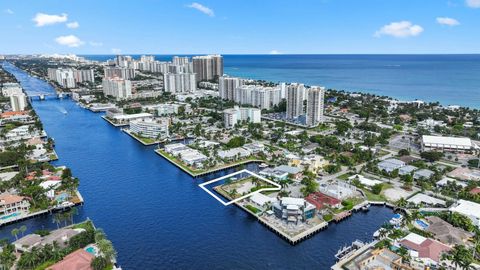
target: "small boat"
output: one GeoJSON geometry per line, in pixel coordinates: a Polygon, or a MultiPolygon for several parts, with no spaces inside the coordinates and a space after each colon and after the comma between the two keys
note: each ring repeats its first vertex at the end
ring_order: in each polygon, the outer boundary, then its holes
{"type": "Polygon", "coordinates": [[[365,205],[360,209],[363,209],[361,210],[365,212],[369,211],[370,205],[371,204],[367,204],[365,205]]]}
{"type": "Polygon", "coordinates": [[[265,163],[262,163],[258,166],[261,168],[265,168],[269,166],[265,163]]]}

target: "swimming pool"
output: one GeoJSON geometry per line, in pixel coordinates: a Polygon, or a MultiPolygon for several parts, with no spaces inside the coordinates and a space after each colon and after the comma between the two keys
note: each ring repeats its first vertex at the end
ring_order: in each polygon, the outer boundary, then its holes
{"type": "Polygon", "coordinates": [[[5,220],[13,217],[18,216],[21,214],[17,212],[1,217],[0,219],[5,220]]]}
{"type": "Polygon", "coordinates": [[[85,247],[85,251],[86,251],[95,256],[96,256],[96,251],[95,247],[91,246],[90,246],[86,248],[85,247]]]}
{"type": "Polygon", "coordinates": [[[416,221],[415,219],[416,224],[422,228],[423,229],[425,229],[430,225],[421,220],[417,219],[416,221]]]}

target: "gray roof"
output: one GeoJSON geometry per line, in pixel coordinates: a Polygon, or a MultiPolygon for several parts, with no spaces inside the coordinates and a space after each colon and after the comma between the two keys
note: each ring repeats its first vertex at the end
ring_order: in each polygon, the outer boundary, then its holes
{"type": "Polygon", "coordinates": [[[435,238],[444,243],[450,245],[465,244],[465,241],[474,236],[473,234],[462,229],[454,227],[454,226],[438,217],[434,216],[431,216],[426,218],[426,219],[430,225],[425,230],[432,233],[435,235],[435,238]]]}
{"type": "Polygon", "coordinates": [[[289,166],[285,165],[280,165],[282,166],[275,167],[274,170],[288,172],[286,173],[292,174],[296,174],[302,171],[302,170],[296,167],[289,166]]]}

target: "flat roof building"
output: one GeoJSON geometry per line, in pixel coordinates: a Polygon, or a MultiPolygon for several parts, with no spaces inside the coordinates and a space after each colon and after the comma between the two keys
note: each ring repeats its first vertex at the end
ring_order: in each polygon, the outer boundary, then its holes
{"type": "Polygon", "coordinates": [[[473,150],[477,151],[480,147],[473,143],[470,138],[462,137],[452,137],[438,136],[422,135],[422,150],[425,151],[435,150],[448,151],[469,151],[473,150]]]}

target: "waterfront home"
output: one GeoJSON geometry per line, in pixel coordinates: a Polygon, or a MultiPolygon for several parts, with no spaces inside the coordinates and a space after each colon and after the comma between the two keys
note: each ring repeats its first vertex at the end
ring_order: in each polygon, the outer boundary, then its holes
{"type": "Polygon", "coordinates": [[[284,197],[279,201],[272,204],[272,209],[276,217],[287,222],[288,223],[292,223],[297,224],[300,222],[304,222],[314,217],[316,212],[316,207],[304,199],[300,198],[284,197]]]}
{"type": "Polygon", "coordinates": [[[427,180],[431,178],[434,174],[434,172],[430,170],[426,169],[420,169],[413,174],[413,178],[416,180],[427,180]]]}
{"type": "Polygon", "coordinates": [[[418,193],[412,197],[407,200],[407,202],[411,203],[417,206],[423,206],[421,205],[430,206],[438,206],[445,207],[446,205],[446,201],[439,199],[433,197],[422,193],[418,193]]]}
{"type": "Polygon", "coordinates": [[[410,233],[399,241],[399,245],[405,248],[409,251],[410,256],[415,260],[422,262],[424,266],[434,266],[438,264],[441,259],[441,255],[450,251],[450,247],[438,241],[428,238],[419,235],[414,233],[410,233]]]}
{"type": "Polygon", "coordinates": [[[165,151],[170,154],[178,158],[188,165],[192,166],[193,165],[200,166],[200,164],[208,159],[208,157],[201,153],[197,150],[180,143],[176,143],[172,144],[169,144],[164,147],[165,151]]]}
{"type": "Polygon", "coordinates": [[[222,150],[217,152],[218,157],[225,160],[229,160],[245,158],[250,156],[251,154],[251,152],[241,147],[236,147],[238,148],[234,148],[227,150],[222,150]]]}
{"type": "Polygon", "coordinates": [[[62,248],[68,247],[68,243],[71,238],[85,231],[85,229],[77,228],[79,229],[65,228],[61,228],[56,230],[49,232],[49,234],[45,236],[41,236],[35,233],[27,235],[13,242],[14,246],[15,244],[16,249],[22,252],[27,252],[31,251],[34,246],[39,248],[44,246],[48,244],[52,244],[55,242],[62,248]]]}
{"type": "Polygon", "coordinates": [[[389,159],[382,161],[376,165],[380,171],[385,171],[388,173],[390,173],[397,169],[399,169],[402,167],[406,166],[405,162],[402,161],[397,159],[389,159]]]}
{"type": "Polygon", "coordinates": [[[316,210],[321,210],[325,208],[326,206],[334,208],[341,208],[341,200],[338,199],[327,195],[323,193],[319,192],[315,192],[310,194],[304,199],[310,203],[314,205],[318,209],[316,210]]]}
{"type": "Polygon", "coordinates": [[[14,214],[23,212],[24,213],[28,213],[30,206],[30,204],[26,197],[11,194],[7,193],[3,193],[1,194],[0,195],[0,218],[3,218],[10,215],[14,215],[14,214]]]}
{"type": "Polygon", "coordinates": [[[303,176],[301,168],[290,166],[285,165],[282,165],[275,167],[274,170],[284,172],[286,173],[295,180],[301,180],[302,176],[303,176]]]}
{"type": "Polygon", "coordinates": [[[40,186],[46,191],[45,194],[49,199],[54,199],[55,197],[55,191],[61,184],[61,180],[48,180],[40,183],[39,186],[40,186]]]}
{"type": "Polygon", "coordinates": [[[440,218],[436,216],[430,216],[425,218],[428,222],[428,226],[424,230],[433,234],[435,239],[439,240],[441,242],[450,246],[460,245],[464,245],[475,235],[460,228],[455,227],[449,223],[440,218]]]}
{"type": "Polygon", "coordinates": [[[413,173],[414,171],[418,169],[417,167],[410,165],[409,165],[399,168],[399,175],[409,175],[413,173]]]}
{"type": "Polygon", "coordinates": [[[29,123],[33,121],[33,118],[29,115],[27,111],[8,111],[10,112],[5,112],[1,114],[0,115],[0,125],[3,125],[10,122],[29,123]]]}
{"type": "Polygon", "coordinates": [[[278,201],[276,198],[272,197],[270,197],[261,193],[256,193],[251,196],[248,199],[251,203],[258,207],[263,208],[267,206],[277,202],[278,201]]]}
{"type": "Polygon", "coordinates": [[[260,171],[260,173],[259,174],[264,176],[268,178],[274,179],[276,181],[286,180],[288,177],[288,173],[284,171],[275,170],[274,168],[265,168],[264,170],[260,171]]]}
{"type": "Polygon", "coordinates": [[[473,202],[465,200],[459,200],[455,205],[450,208],[450,211],[458,213],[466,216],[470,218],[475,226],[480,227],[480,204],[473,202]]]}
{"type": "Polygon", "coordinates": [[[15,128],[9,131],[5,134],[5,137],[7,141],[14,141],[18,140],[27,139],[31,138],[32,136],[29,129],[29,125],[24,125],[15,128]]]}
{"type": "Polygon", "coordinates": [[[62,260],[47,268],[47,270],[93,270],[91,264],[95,257],[94,255],[88,252],[83,249],[79,249],[64,257],[62,260]]]}
{"type": "Polygon", "coordinates": [[[343,265],[343,269],[352,270],[378,269],[387,270],[409,270],[414,269],[402,262],[402,257],[386,248],[380,249],[376,249],[372,247],[367,249],[360,253],[343,265]]]}

